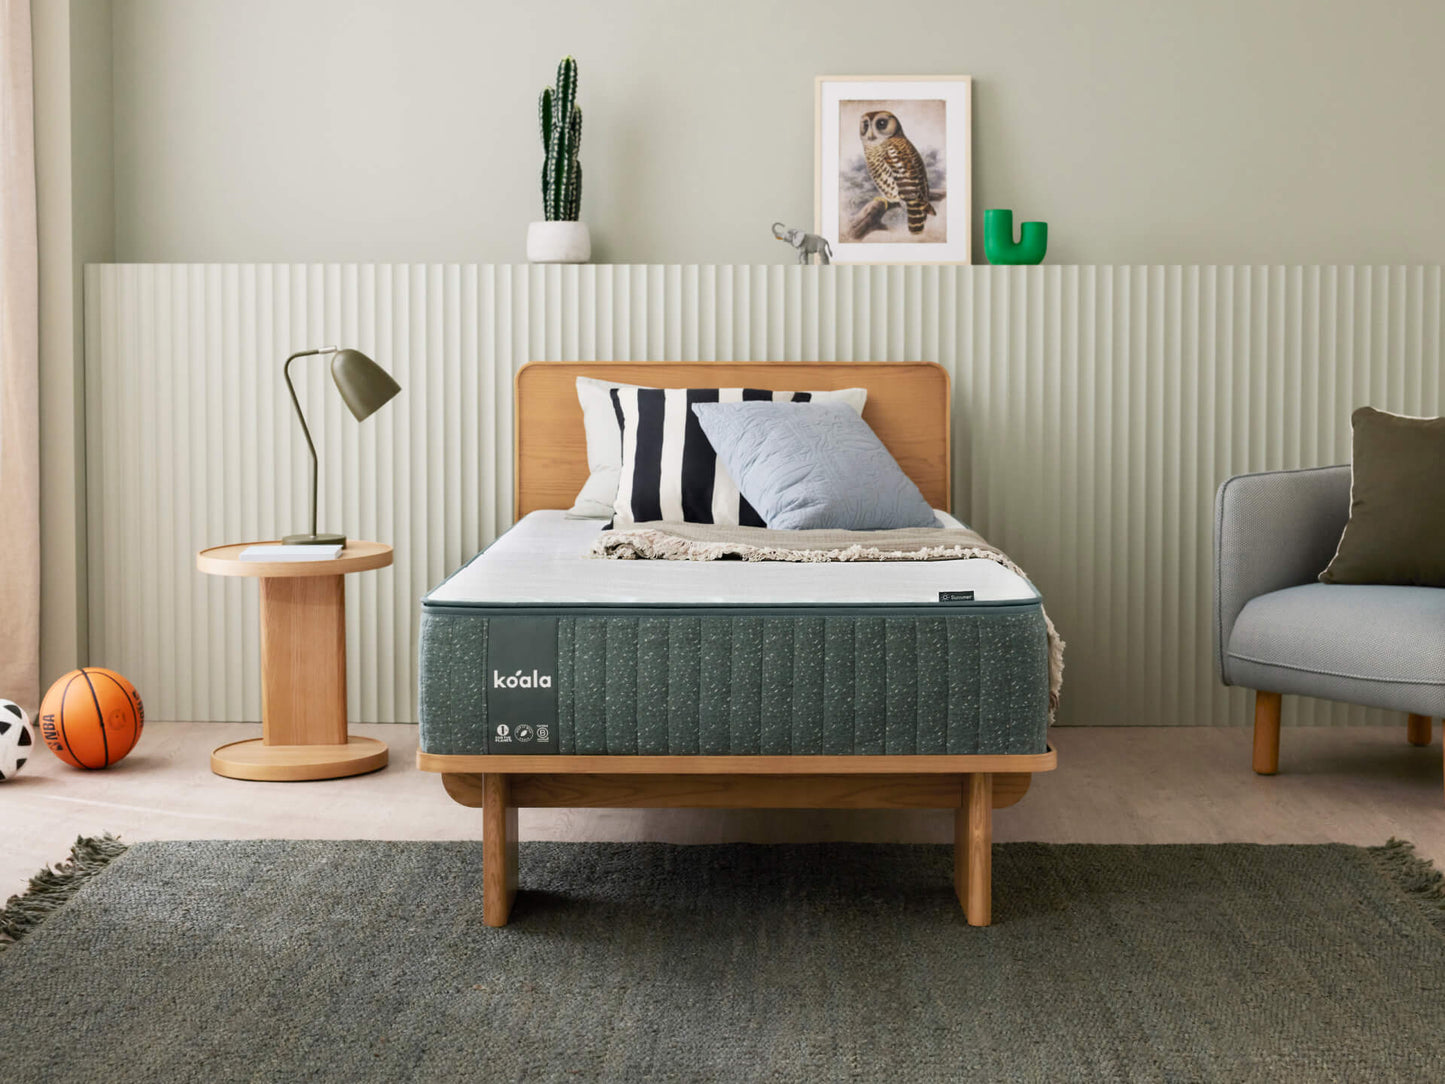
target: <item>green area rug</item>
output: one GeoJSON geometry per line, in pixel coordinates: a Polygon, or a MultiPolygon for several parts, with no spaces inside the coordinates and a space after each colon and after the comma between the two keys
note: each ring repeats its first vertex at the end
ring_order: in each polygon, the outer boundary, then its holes
{"type": "Polygon", "coordinates": [[[967,928],[951,892],[951,852],[939,846],[791,845],[524,844],[514,924],[496,931],[482,925],[480,847],[470,843],[256,842],[138,843],[95,874],[38,924],[11,908],[9,929],[24,935],[0,954],[0,1074],[8,1084],[36,1081],[764,1081],[1445,1080],[1445,949],[1440,878],[1401,845],[1369,851],[1346,846],[1110,846],[1010,844],[995,848],[995,927],[967,928]]]}

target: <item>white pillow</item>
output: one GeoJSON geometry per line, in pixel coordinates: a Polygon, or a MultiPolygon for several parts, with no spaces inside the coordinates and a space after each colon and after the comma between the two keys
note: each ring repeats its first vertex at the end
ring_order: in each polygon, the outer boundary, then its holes
{"type": "Polygon", "coordinates": [[[621,465],[621,431],[610,395],[611,388],[633,389],[639,386],[578,376],[576,380],[577,396],[583,412],[588,464],[590,473],[567,516],[573,518],[608,520],[612,518],[621,465]]]}
{"type": "MultiPolygon", "coordinates": [[[[637,390],[642,386],[578,376],[575,383],[583,415],[589,471],[589,477],[566,516],[570,518],[613,520],[622,464],[622,432],[611,395],[612,389],[637,390]]],[[[834,391],[811,393],[814,398],[842,400],[849,403],[861,415],[868,391],[860,387],[834,391]]]]}

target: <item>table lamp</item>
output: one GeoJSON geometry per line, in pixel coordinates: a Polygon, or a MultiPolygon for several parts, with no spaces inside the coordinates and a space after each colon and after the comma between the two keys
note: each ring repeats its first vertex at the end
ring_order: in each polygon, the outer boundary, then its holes
{"type": "Polygon", "coordinates": [[[294,545],[326,544],[345,545],[345,535],[317,532],[317,492],[318,466],[316,450],[289,372],[292,364],[297,358],[332,353],[331,370],[332,378],[348,408],[358,421],[363,421],[391,399],[401,390],[396,381],[370,358],[358,351],[331,346],[300,351],[289,356],[283,369],[288,389],[311,456],[310,527],[309,533],[288,535],[283,540],[283,544],[294,545]]]}

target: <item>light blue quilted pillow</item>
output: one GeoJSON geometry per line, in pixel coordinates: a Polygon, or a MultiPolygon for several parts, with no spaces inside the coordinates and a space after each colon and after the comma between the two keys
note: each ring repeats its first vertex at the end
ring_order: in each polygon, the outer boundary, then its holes
{"type": "Polygon", "coordinates": [[[732,479],[769,528],[873,530],[938,526],[931,507],[864,420],[846,404],[746,401],[733,403],[695,403],[692,408],[704,432],[732,479]]]}

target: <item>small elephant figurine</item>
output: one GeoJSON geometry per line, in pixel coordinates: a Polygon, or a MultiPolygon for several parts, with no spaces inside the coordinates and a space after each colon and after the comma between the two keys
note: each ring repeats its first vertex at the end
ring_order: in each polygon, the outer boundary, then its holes
{"type": "Polygon", "coordinates": [[[778,221],[772,224],[773,237],[792,245],[798,252],[798,262],[805,265],[810,263],[810,257],[815,254],[819,256],[821,265],[830,265],[831,249],[827,238],[795,228],[787,227],[778,221]]]}

